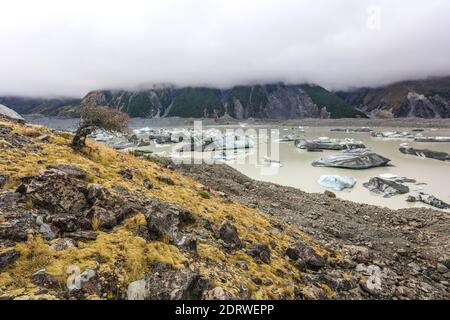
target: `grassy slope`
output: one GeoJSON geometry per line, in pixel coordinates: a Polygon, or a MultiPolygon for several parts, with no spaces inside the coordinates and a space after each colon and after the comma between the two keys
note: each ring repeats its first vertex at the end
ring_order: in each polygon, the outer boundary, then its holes
{"type": "Polygon", "coordinates": [[[215,109],[220,111],[221,116],[224,112],[221,100],[221,95],[220,90],[205,88],[186,88],[180,90],[178,92],[171,110],[168,116],[191,117],[200,118],[204,116],[204,110],[207,110],[208,114],[212,115],[215,109]]]}
{"type": "Polygon", "coordinates": [[[322,107],[326,107],[327,111],[330,113],[332,118],[353,118],[357,116],[361,116],[366,117],[361,113],[342,99],[336,95],[319,86],[303,85],[302,89],[310,96],[314,103],[322,107]]]}
{"type": "MultiPolygon", "coordinates": [[[[2,291],[12,295],[34,297],[38,289],[29,282],[31,274],[41,268],[46,268],[48,272],[57,277],[63,286],[66,277],[65,270],[68,265],[76,264],[83,268],[100,264],[100,270],[112,270],[118,275],[119,285],[126,287],[129,282],[142,278],[152,261],[162,261],[179,268],[184,262],[198,269],[204,274],[215,281],[222,280],[219,285],[229,292],[237,294],[241,283],[246,285],[254,299],[277,298],[280,293],[292,298],[295,284],[300,275],[292,263],[286,260],[284,251],[290,242],[300,238],[310,242],[319,254],[325,254],[327,250],[317,245],[306,235],[286,225],[283,233],[273,226],[271,219],[260,212],[237,203],[225,202],[220,196],[212,191],[210,199],[204,199],[198,192],[200,184],[149,161],[140,159],[88,141],[89,148],[80,153],[74,153],[69,146],[71,134],[55,132],[41,126],[13,124],[0,119],[0,126],[8,126],[13,128],[14,132],[32,139],[39,150],[32,152],[27,145],[22,149],[15,148],[0,138],[0,172],[9,174],[11,178],[5,188],[14,189],[19,183],[21,177],[37,174],[40,170],[53,163],[71,163],[87,171],[89,181],[107,187],[122,185],[133,191],[141,193],[143,197],[154,197],[164,201],[176,204],[189,210],[195,215],[207,218],[216,229],[225,218],[231,215],[241,237],[257,243],[269,244],[273,241],[278,245],[272,252],[272,261],[270,265],[255,263],[252,258],[241,250],[229,254],[207,242],[199,242],[198,257],[194,258],[178,251],[177,247],[157,241],[147,243],[141,238],[134,236],[132,231],[146,221],[140,213],[108,233],[97,230],[98,240],[79,244],[79,248],[72,248],[59,252],[53,251],[46,242],[39,238],[30,238],[28,242],[16,245],[16,249],[22,253],[21,258],[12,266],[0,273],[0,296],[2,291]],[[135,172],[133,181],[126,180],[116,173],[126,165],[135,172]],[[160,183],[154,178],[158,175],[169,175],[176,183],[175,187],[160,183]],[[271,286],[257,286],[250,280],[252,275],[273,281],[271,286]],[[148,190],[142,187],[144,178],[150,178],[158,188],[148,190]],[[235,266],[237,261],[245,261],[249,267],[247,271],[235,266]],[[42,143],[40,137],[50,135],[50,143],[42,143]],[[116,265],[118,258],[124,261],[119,269],[116,265]],[[280,276],[277,269],[283,271],[286,275],[280,276]]],[[[45,295],[37,298],[52,298],[45,295]]]]}

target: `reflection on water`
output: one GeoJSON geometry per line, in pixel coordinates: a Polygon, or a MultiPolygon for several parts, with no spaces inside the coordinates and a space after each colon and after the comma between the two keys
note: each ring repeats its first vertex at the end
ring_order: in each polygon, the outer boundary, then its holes
{"type": "MultiPolygon", "coordinates": [[[[322,157],[339,153],[339,151],[309,152],[298,149],[294,146],[294,142],[279,143],[279,158],[281,165],[275,162],[269,163],[273,170],[262,170],[262,167],[267,167],[267,159],[260,158],[258,164],[253,161],[242,161],[242,150],[234,157],[226,153],[229,160],[239,159],[241,161],[227,161],[228,164],[248,176],[255,179],[298,188],[306,192],[316,192],[321,193],[327,190],[318,184],[319,177],[323,175],[334,175],[349,176],[355,178],[357,182],[354,188],[341,191],[333,191],[340,198],[357,202],[389,207],[394,209],[412,207],[427,206],[419,203],[410,203],[406,202],[407,195],[400,195],[388,198],[372,193],[363,187],[363,183],[367,182],[370,178],[382,174],[392,174],[416,180],[420,185],[410,184],[411,194],[419,192],[429,193],[446,202],[450,202],[450,162],[444,162],[432,159],[426,159],[405,155],[398,151],[400,144],[407,142],[412,147],[450,153],[450,143],[421,143],[408,140],[389,140],[371,137],[369,133],[357,133],[331,132],[331,128],[324,127],[306,128],[303,133],[299,128],[280,129],[280,136],[291,135],[309,139],[315,139],[319,137],[326,137],[342,139],[351,138],[362,141],[368,148],[381,155],[390,159],[392,166],[376,168],[365,170],[354,170],[331,168],[311,167],[312,162],[322,157]]],[[[72,129],[76,122],[72,120],[54,121],[54,119],[40,118],[37,122],[58,129],[72,129]]],[[[173,145],[157,145],[153,144],[147,148],[158,154],[170,155],[173,145]]],[[[450,136],[450,129],[434,130],[426,129],[423,136],[450,136]]],[[[132,123],[133,128],[143,127],[142,122],[132,123]]],[[[396,128],[384,128],[379,131],[396,131],[396,128]]],[[[223,130],[233,128],[233,126],[216,127],[223,130]]],[[[251,154],[259,153],[255,150],[251,150],[251,154]]],[[[140,138],[149,138],[143,134],[140,138]]],[[[401,131],[409,131],[402,127],[401,131]]]]}

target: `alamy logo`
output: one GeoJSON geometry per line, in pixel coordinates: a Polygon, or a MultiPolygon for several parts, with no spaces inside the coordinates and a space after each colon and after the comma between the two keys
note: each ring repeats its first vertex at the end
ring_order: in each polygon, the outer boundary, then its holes
{"type": "Polygon", "coordinates": [[[193,129],[189,130],[174,130],[171,135],[171,139],[178,142],[173,145],[171,152],[171,157],[173,162],[179,164],[211,164],[223,162],[233,165],[233,164],[240,165],[247,164],[259,167],[261,175],[273,175],[278,173],[280,167],[279,146],[279,129],[253,128],[242,127],[235,129],[203,128],[202,121],[195,121],[193,129]]]}

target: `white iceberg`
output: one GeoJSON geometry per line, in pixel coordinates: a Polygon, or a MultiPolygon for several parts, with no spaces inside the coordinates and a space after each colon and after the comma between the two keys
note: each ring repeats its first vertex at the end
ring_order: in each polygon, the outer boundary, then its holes
{"type": "Polygon", "coordinates": [[[319,178],[318,183],[322,186],[326,188],[330,188],[335,190],[340,191],[347,188],[353,188],[356,183],[356,179],[352,177],[345,176],[331,175],[324,175],[319,178]]]}

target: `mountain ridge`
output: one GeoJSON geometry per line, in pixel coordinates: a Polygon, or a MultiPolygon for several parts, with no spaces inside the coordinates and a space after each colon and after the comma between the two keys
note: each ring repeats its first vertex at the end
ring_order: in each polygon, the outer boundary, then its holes
{"type": "Polygon", "coordinates": [[[63,116],[72,117],[78,115],[77,109],[82,105],[89,104],[100,106],[107,106],[119,109],[132,117],[152,118],[165,117],[198,118],[207,118],[230,117],[240,120],[250,118],[272,119],[295,118],[328,118],[361,117],[365,116],[333,93],[319,86],[310,84],[290,85],[282,83],[238,86],[227,89],[223,89],[207,87],[184,87],[166,86],[135,90],[109,89],[91,91],[81,99],[69,98],[54,98],[50,99],[15,97],[0,97],[0,102],[22,114],[38,113],[48,116],[63,116]]]}
{"type": "Polygon", "coordinates": [[[9,96],[0,98],[0,103],[22,114],[41,114],[47,116],[78,117],[78,107],[85,104],[114,107],[134,117],[150,118],[169,117],[194,118],[213,118],[228,117],[240,120],[251,118],[269,119],[324,118],[354,118],[358,117],[391,118],[415,117],[422,118],[450,118],[450,76],[448,77],[435,77],[419,80],[408,80],[377,87],[364,87],[343,91],[330,91],[316,84],[288,84],[280,83],[245,85],[235,86],[227,89],[210,87],[178,87],[171,85],[156,86],[152,88],[128,89],[104,89],[91,91],[81,98],[34,98],[9,96]]]}
{"type": "Polygon", "coordinates": [[[371,88],[366,87],[348,91],[338,91],[336,94],[350,104],[360,109],[371,116],[385,118],[415,117],[424,118],[450,118],[450,77],[432,77],[427,79],[402,81],[383,86],[371,88]]]}
{"type": "Polygon", "coordinates": [[[116,108],[127,113],[133,117],[157,117],[168,116],[202,118],[202,117],[211,118],[228,116],[236,119],[259,118],[336,118],[364,116],[362,114],[333,93],[319,86],[303,84],[299,85],[289,85],[281,83],[263,85],[241,86],[236,86],[229,89],[223,89],[203,87],[193,87],[177,88],[171,87],[156,89],[142,89],[138,91],[116,90],[102,90],[92,91],[83,98],[81,104],[105,105],[116,108]]]}

